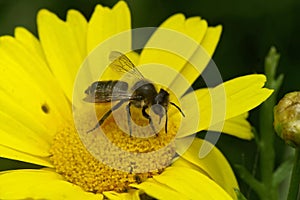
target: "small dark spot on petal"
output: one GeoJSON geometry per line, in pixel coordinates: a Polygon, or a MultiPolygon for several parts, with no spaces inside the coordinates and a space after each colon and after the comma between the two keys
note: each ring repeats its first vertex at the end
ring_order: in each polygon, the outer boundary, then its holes
{"type": "Polygon", "coordinates": [[[42,111],[47,114],[49,113],[49,106],[47,104],[43,104],[41,107],[42,111]]]}

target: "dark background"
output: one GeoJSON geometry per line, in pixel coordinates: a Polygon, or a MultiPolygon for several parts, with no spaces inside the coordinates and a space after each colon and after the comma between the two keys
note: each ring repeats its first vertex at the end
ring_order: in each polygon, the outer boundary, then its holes
{"type": "MultiPolygon", "coordinates": [[[[279,94],[279,98],[289,91],[299,90],[300,86],[299,76],[300,70],[299,48],[300,44],[300,30],[299,21],[300,1],[294,0],[254,0],[250,1],[232,0],[228,1],[218,0],[187,1],[179,0],[126,0],[131,10],[133,28],[149,26],[157,26],[171,15],[179,12],[184,13],[187,17],[194,16],[200,16],[207,20],[210,26],[221,24],[223,25],[223,32],[220,42],[213,58],[219,68],[224,80],[227,80],[242,75],[252,73],[263,73],[264,56],[268,53],[270,46],[275,46],[281,55],[280,63],[278,72],[285,74],[285,79],[279,94]]],[[[111,7],[118,1],[116,0],[97,1],[93,0],[16,0],[7,1],[0,0],[0,35],[8,34],[12,35],[16,26],[23,26],[32,32],[36,34],[36,15],[39,9],[46,8],[54,12],[64,20],[67,10],[71,8],[79,10],[88,18],[90,17],[95,5],[99,3],[103,5],[111,7]]],[[[245,164],[249,169],[253,168],[255,161],[256,147],[254,142],[243,141],[227,136],[222,136],[218,144],[232,164],[245,164]]],[[[0,160],[0,170],[11,168],[28,167],[32,167],[30,165],[14,162],[7,160],[0,160]]],[[[257,108],[251,113],[250,118],[252,124],[256,125],[257,108]]],[[[249,198],[249,188],[241,182],[241,189],[249,198]]],[[[255,195],[250,193],[252,198],[255,199],[255,195]]]]}
{"type": "MultiPolygon", "coordinates": [[[[216,0],[189,1],[175,0],[145,0],[141,1],[133,0],[127,0],[132,14],[132,28],[150,26],[157,26],[171,15],[179,12],[183,13],[187,16],[200,16],[207,20],[210,26],[221,24],[223,25],[223,32],[219,45],[213,58],[225,80],[240,75],[250,73],[262,72],[264,57],[272,44],[277,48],[281,55],[279,72],[285,74],[286,78],[282,90],[284,92],[295,90],[300,87],[300,81],[297,80],[300,69],[298,55],[298,47],[300,43],[299,35],[300,31],[299,20],[300,1],[294,0],[287,0],[283,1],[275,0],[256,0],[248,1],[232,0],[228,1],[216,0]]],[[[36,15],[39,9],[46,8],[54,12],[64,20],[67,10],[71,8],[79,10],[89,19],[95,5],[99,3],[103,5],[111,7],[118,1],[116,0],[30,0],[0,0],[0,35],[8,34],[12,36],[15,26],[23,26],[36,34],[36,15]]]]}

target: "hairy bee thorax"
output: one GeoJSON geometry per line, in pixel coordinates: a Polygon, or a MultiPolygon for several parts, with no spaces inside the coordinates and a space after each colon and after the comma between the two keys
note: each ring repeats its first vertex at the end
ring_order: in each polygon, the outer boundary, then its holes
{"type": "Polygon", "coordinates": [[[157,92],[153,84],[146,80],[142,80],[140,81],[139,81],[134,85],[132,89],[134,98],[135,97],[140,97],[140,99],[136,100],[133,101],[133,105],[136,107],[140,108],[146,105],[149,106],[151,106],[154,102],[154,98],[156,97],[157,93],[157,92]]]}

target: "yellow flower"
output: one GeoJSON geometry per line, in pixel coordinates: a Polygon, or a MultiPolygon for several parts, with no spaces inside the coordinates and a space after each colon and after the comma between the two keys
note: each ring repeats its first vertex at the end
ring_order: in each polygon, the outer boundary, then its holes
{"type": "MultiPolygon", "coordinates": [[[[181,142],[176,148],[171,145],[165,155],[170,160],[176,151],[183,154],[169,166],[158,171],[135,173],[132,166],[131,173],[110,168],[93,157],[82,144],[74,127],[71,104],[75,79],[79,69],[84,60],[93,49],[110,37],[131,28],[130,12],[126,4],[121,1],[111,9],[98,5],[89,22],[78,12],[74,10],[69,11],[65,22],[47,10],[41,10],[37,17],[39,40],[24,28],[16,28],[14,37],[4,35],[0,39],[0,69],[1,73],[0,86],[1,103],[0,118],[2,123],[0,129],[0,156],[6,158],[27,162],[43,166],[45,168],[4,171],[0,173],[0,199],[102,199],[103,195],[110,199],[136,199],[145,194],[160,199],[230,199],[235,198],[234,190],[238,185],[229,164],[221,152],[206,142],[211,151],[205,158],[199,159],[199,149],[205,141],[196,138],[186,151],[181,151],[181,142]]],[[[109,138],[124,145],[124,149],[136,152],[147,152],[151,148],[158,149],[166,144],[176,135],[178,120],[183,120],[180,136],[175,136],[181,141],[198,131],[217,128],[217,123],[222,123],[222,120],[213,125],[210,120],[216,111],[211,110],[211,95],[218,92],[220,88],[224,88],[226,100],[223,132],[245,139],[252,139],[252,135],[249,124],[246,120],[248,111],[257,106],[273,92],[263,87],[266,78],[262,75],[249,75],[231,80],[212,89],[200,89],[183,96],[180,101],[187,119],[178,119],[179,114],[170,115],[167,134],[160,133],[155,137],[149,139],[131,138],[116,128],[112,116],[102,125],[109,138]],[[191,101],[193,95],[196,99],[201,113],[201,120],[192,128],[183,122],[194,118],[194,106],[191,101]]],[[[181,14],[176,14],[163,23],[161,27],[177,31],[190,37],[204,48],[209,55],[213,54],[221,33],[221,27],[208,27],[207,22],[197,17],[187,19],[181,14]]],[[[129,56],[137,66],[149,62],[160,63],[170,66],[192,84],[201,73],[187,63],[168,54],[162,57],[160,50],[144,49],[139,57],[136,53],[129,56]]],[[[157,31],[147,45],[160,39],[161,35],[157,31]]],[[[183,95],[188,88],[180,87],[175,93],[183,95]]],[[[130,37],[125,45],[127,50],[131,49],[130,37]]],[[[170,87],[175,84],[171,78],[167,77],[170,87]]],[[[114,79],[113,75],[107,73],[104,78],[114,79]]],[[[190,57],[198,49],[191,49],[190,57]]],[[[108,110],[104,105],[100,110],[108,110]]],[[[84,125],[91,128],[92,123],[84,125]]]]}

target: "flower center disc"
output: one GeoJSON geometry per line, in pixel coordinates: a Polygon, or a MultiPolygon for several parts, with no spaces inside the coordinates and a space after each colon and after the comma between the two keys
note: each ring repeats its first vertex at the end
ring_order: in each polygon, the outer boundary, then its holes
{"type": "MultiPolygon", "coordinates": [[[[132,136],[125,132],[119,127],[122,122],[124,126],[128,128],[126,114],[122,108],[119,112],[122,120],[116,123],[115,116],[111,115],[105,120],[101,127],[106,139],[113,145],[106,145],[96,138],[101,134],[96,130],[87,134],[87,130],[92,129],[95,125],[89,114],[85,114],[80,116],[82,130],[76,129],[73,123],[66,124],[57,132],[50,150],[51,158],[57,172],[65,177],[66,180],[81,187],[86,191],[98,193],[105,191],[112,191],[123,192],[128,190],[131,183],[140,183],[148,178],[160,173],[170,164],[175,154],[175,148],[174,139],[181,121],[172,119],[169,115],[167,134],[162,127],[157,134],[153,134],[153,130],[149,126],[149,121],[142,116],[141,110],[132,106],[131,111],[132,121],[143,128],[132,128],[132,136]],[[124,152],[130,153],[132,155],[137,155],[141,154],[143,159],[134,159],[135,157],[130,158],[129,163],[124,157],[120,157],[120,149],[124,152]],[[146,153],[156,152],[160,150],[162,152],[158,154],[150,154],[146,157],[142,156],[146,153]],[[138,135],[143,137],[136,137],[133,135],[138,135]],[[100,160],[97,156],[102,156],[100,160]],[[118,147],[118,152],[115,147],[118,147]],[[147,135],[151,137],[145,137],[147,135]]],[[[109,110],[110,106],[102,104],[95,106],[97,114],[101,118],[105,112],[109,110]]],[[[161,122],[164,128],[165,117],[161,122]]]]}

